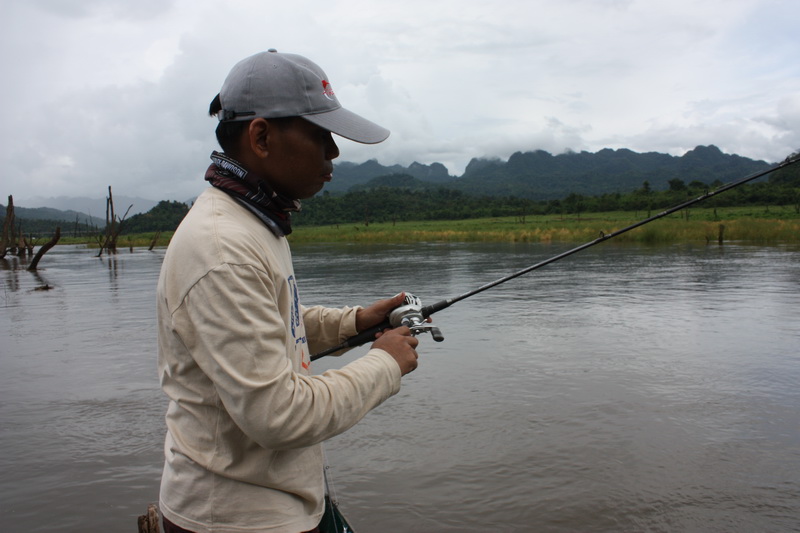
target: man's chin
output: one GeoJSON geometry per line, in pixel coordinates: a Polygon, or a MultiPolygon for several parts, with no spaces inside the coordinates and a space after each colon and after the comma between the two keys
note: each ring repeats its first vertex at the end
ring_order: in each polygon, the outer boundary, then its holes
{"type": "Polygon", "coordinates": [[[319,192],[323,190],[324,186],[324,184],[323,184],[313,190],[310,190],[304,193],[299,199],[304,200],[312,197],[319,193],[319,192]]]}

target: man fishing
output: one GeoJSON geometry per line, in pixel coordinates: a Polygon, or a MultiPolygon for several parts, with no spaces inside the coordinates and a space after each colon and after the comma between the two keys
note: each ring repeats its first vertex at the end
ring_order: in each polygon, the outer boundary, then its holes
{"type": "Polygon", "coordinates": [[[403,293],[365,307],[324,308],[302,306],[286,237],[291,231],[291,212],[300,210],[299,200],[313,196],[332,178],[332,162],[340,153],[331,133],[362,143],[378,143],[388,138],[389,131],[341,107],[325,72],[305,57],[270,50],[247,58],[233,67],[210,106],[210,114],[220,119],[216,133],[222,152],[213,152],[205,178],[212,185],[199,196],[172,239],[164,259],[157,291],[159,372],[162,388],[169,399],[160,507],[166,532],[316,532],[323,516],[325,487],[321,443],[353,426],[371,410],[399,391],[401,377],[417,367],[416,339],[405,326],[379,333],[367,354],[338,370],[312,376],[309,355],[384,322],[389,311],[403,303],[403,293]]]}

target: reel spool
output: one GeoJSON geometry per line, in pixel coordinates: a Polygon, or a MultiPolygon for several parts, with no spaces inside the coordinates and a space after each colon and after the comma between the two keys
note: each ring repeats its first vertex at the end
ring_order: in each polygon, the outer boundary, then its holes
{"type": "Polygon", "coordinates": [[[404,304],[392,310],[389,316],[389,321],[392,327],[408,326],[414,336],[422,333],[429,332],[435,342],[442,342],[444,338],[439,328],[427,322],[422,313],[422,302],[419,298],[410,293],[406,292],[405,297],[404,304]]]}

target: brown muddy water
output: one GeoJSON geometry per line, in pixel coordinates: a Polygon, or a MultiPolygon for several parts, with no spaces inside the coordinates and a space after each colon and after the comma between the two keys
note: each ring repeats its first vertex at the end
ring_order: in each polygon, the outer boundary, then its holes
{"type": "MultiPolygon", "coordinates": [[[[402,390],[351,430],[325,445],[337,498],[356,531],[427,532],[800,531],[800,248],[736,245],[646,247],[606,243],[463,301],[433,317],[446,339],[442,344],[422,336],[419,368],[405,379],[402,390]]],[[[0,264],[3,288],[0,304],[0,506],[4,531],[136,531],[136,518],[158,496],[166,402],[159,389],[155,367],[154,291],[163,252],[141,249],[101,258],[81,247],[58,246],[43,258],[38,276],[16,268],[16,259],[0,264]]],[[[428,303],[460,294],[570,248],[561,244],[427,244],[388,246],[320,245],[294,247],[299,290],[304,304],[362,304],[406,289],[428,303]]],[[[317,371],[340,366],[365,351],[360,348],[340,358],[324,358],[314,364],[317,371]]]]}

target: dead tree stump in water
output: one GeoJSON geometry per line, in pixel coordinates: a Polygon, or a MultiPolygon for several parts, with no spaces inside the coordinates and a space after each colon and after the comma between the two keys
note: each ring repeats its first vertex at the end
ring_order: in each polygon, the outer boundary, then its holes
{"type": "Polygon", "coordinates": [[[10,250],[11,254],[15,253],[16,245],[14,241],[14,217],[15,219],[13,200],[13,196],[9,194],[5,218],[3,223],[2,236],[0,239],[0,257],[5,257],[10,250]]]}
{"type": "Polygon", "coordinates": [[[159,516],[158,508],[156,504],[149,504],[147,510],[147,514],[138,516],[138,533],[160,533],[159,516]]]}
{"type": "Polygon", "coordinates": [[[122,229],[123,224],[129,212],[133,205],[131,204],[126,211],[123,217],[119,218],[115,213],[111,185],[108,188],[108,196],[106,200],[106,226],[104,240],[102,237],[98,240],[100,247],[97,257],[101,257],[104,249],[111,253],[116,253],[117,249],[117,241],[122,229]]]}
{"type": "Polygon", "coordinates": [[[161,231],[157,231],[154,236],[152,240],[148,249],[150,251],[152,251],[156,244],[160,236],[161,231]]]}
{"type": "Polygon", "coordinates": [[[27,269],[29,271],[36,271],[39,262],[43,255],[53,247],[60,240],[61,232],[60,226],[56,228],[56,231],[52,239],[43,245],[36,254],[27,269]]]}

